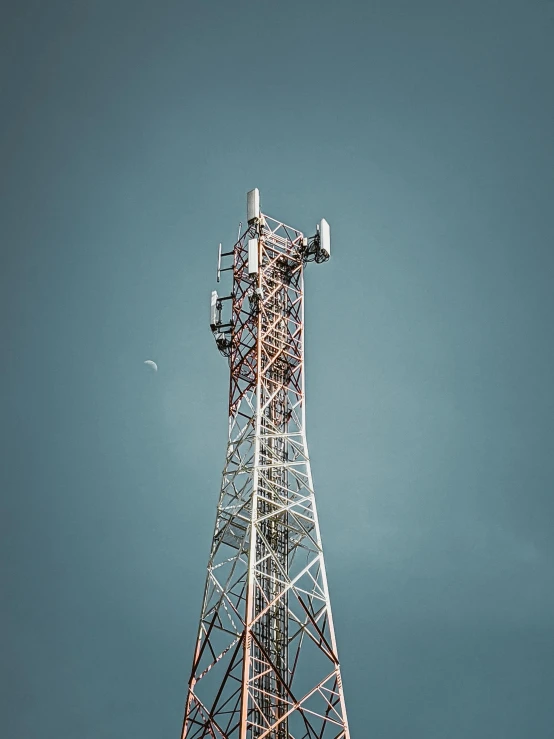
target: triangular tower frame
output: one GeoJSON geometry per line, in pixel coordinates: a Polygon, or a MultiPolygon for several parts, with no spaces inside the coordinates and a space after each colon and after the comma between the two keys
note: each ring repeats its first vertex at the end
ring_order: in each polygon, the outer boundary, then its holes
{"type": "Polygon", "coordinates": [[[308,239],[299,231],[260,213],[258,190],[248,193],[248,226],[229,253],[219,255],[218,280],[224,259],[230,260],[234,286],[228,299],[212,295],[212,328],[218,346],[230,363],[229,439],[197,639],[188,689],[181,739],[350,739],[305,431],[303,270],[307,261],[325,262],[330,253],[328,224],[323,220],[315,236],[308,239]],[[230,318],[226,323],[221,316],[230,300],[230,318]]]}

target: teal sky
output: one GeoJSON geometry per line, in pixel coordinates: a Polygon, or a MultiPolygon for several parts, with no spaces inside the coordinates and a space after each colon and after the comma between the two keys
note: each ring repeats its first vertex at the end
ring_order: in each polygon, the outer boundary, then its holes
{"type": "Polygon", "coordinates": [[[554,279],[554,4],[548,0],[192,2],[169,0],[16,0],[4,3],[0,21],[0,206],[2,366],[2,688],[0,700],[4,737],[19,739],[39,733],[42,739],[175,739],[179,734],[226,443],[228,368],[213,343],[208,324],[218,242],[231,247],[245,211],[247,189],[260,187],[263,211],[311,234],[321,216],[331,222],[333,258],[324,266],[310,265],[306,275],[307,410],[308,436],[353,739],[549,739],[554,721],[553,351],[554,279]],[[156,375],[142,364],[150,357],[160,365],[156,375]]]}

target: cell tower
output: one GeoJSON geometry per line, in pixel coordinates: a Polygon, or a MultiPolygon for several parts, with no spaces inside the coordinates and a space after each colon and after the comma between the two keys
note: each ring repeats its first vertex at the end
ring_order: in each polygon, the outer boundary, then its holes
{"type": "Polygon", "coordinates": [[[219,250],[217,280],[225,271],[233,271],[232,292],[223,298],[213,291],[211,302],[211,328],[220,351],[230,363],[229,438],[198,633],[188,689],[181,739],[350,739],[305,432],[303,267],[308,261],[323,262],[330,257],[330,228],[322,219],[314,236],[306,239],[301,232],[260,213],[258,189],[247,194],[247,227],[230,252],[219,250]]]}

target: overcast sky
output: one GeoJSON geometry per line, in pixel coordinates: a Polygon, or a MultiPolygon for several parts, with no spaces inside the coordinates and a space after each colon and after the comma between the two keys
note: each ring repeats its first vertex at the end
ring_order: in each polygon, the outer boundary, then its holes
{"type": "Polygon", "coordinates": [[[215,285],[217,243],[230,247],[245,216],[246,190],[260,187],[263,211],[310,234],[322,216],[332,224],[332,260],[306,269],[307,432],[353,739],[550,739],[554,722],[553,349],[554,283],[554,4],[548,0],[310,0],[189,2],[173,0],[14,0],[4,3],[0,23],[0,207],[2,366],[2,691],[2,734],[9,739],[175,739],[179,735],[226,444],[228,368],[209,335],[209,296],[215,285]],[[142,363],[149,357],[160,365],[156,374],[142,363]]]}

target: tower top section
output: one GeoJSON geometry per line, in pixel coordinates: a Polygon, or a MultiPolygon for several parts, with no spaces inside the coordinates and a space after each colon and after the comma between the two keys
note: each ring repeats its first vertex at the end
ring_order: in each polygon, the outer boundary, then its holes
{"type": "MultiPolygon", "coordinates": [[[[247,193],[247,227],[241,234],[242,224],[239,228],[239,238],[230,250],[224,251],[220,243],[218,252],[217,283],[221,280],[222,273],[233,272],[233,280],[230,294],[220,295],[217,290],[211,293],[210,324],[218,349],[226,356],[231,357],[233,346],[238,351],[240,347],[236,339],[243,325],[249,324],[251,336],[258,335],[265,324],[258,322],[260,311],[266,321],[271,303],[277,294],[275,284],[283,285],[283,296],[290,298],[290,285],[296,282],[301,286],[304,265],[309,262],[323,263],[329,259],[331,250],[330,226],[324,218],[319,221],[314,235],[307,237],[300,231],[262,213],[260,207],[260,192],[255,188],[247,193]]],[[[303,295],[300,287],[298,295],[303,295]]]]}

